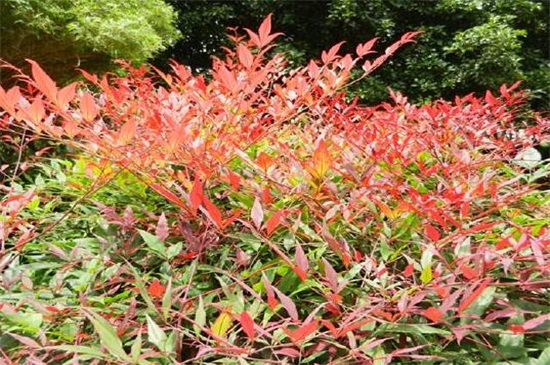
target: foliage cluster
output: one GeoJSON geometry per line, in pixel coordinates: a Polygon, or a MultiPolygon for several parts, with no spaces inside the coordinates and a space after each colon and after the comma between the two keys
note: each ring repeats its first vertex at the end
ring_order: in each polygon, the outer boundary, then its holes
{"type": "Polygon", "coordinates": [[[421,106],[412,105],[405,96],[392,91],[392,101],[368,108],[348,99],[344,89],[351,85],[353,70],[360,67],[363,79],[418,34],[408,33],[373,60],[375,39],[358,45],[353,52],[340,56],[338,44],[304,67],[288,68],[282,54],[271,55],[274,39],[269,16],[256,32],[246,29],[247,37],[234,36],[224,58],[215,59],[209,77],[194,75],[189,68],[174,62],[171,73],[129,67],[127,77],[97,76],[84,72],[87,82],[60,87],[32,60],[32,75],[19,75],[27,87],[0,90],[1,124],[15,133],[31,132],[66,144],[84,153],[76,162],[43,161],[43,172],[32,181],[16,179],[5,183],[0,220],[0,353],[8,363],[49,362],[256,364],[262,363],[349,364],[427,363],[464,364],[499,361],[532,364],[549,360],[550,296],[548,289],[550,238],[547,218],[549,197],[533,183],[548,167],[516,160],[518,153],[549,137],[550,120],[520,111],[525,95],[514,86],[501,86],[498,95],[488,91],[483,97],[468,96],[421,106]]]}

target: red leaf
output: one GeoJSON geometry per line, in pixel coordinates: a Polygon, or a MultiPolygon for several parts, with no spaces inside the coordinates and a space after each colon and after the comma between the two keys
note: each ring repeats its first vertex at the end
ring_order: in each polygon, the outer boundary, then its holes
{"type": "Polygon", "coordinates": [[[268,297],[268,304],[271,310],[274,310],[277,305],[278,305],[278,301],[276,300],[274,290],[266,276],[262,273],[262,281],[268,297]]]}
{"type": "Polygon", "coordinates": [[[336,58],[337,53],[344,42],[341,42],[337,44],[331,47],[331,48],[328,52],[324,51],[323,51],[321,56],[323,64],[327,64],[332,61],[336,58]]]}
{"type": "Polygon", "coordinates": [[[317,149],[314,152],[312,157],[314,166],[313,174],[314,172],[315,177],[320,178],[325,175],[329,168],[332,162],[332,159],[328,150],[323,140],[321,140],[318,145],[317,149]]]}
{"type": "Polygon", "coordinates": [[[187,206],[173,193],[161,185],[156,183],[152,183],[148,185],[151,188],[168,200],[182,208],[187,209],[187,206]]]}
{"type": "Polygon", "coordinates": [[[134,138],[137,132],[137,124],[135,120],[136,119],[132,119],[128,121],[121,127],[117,139],[118,144],[121,145],[126,145],[130,143],[134,138]]]}
{"type": "MultiPolygon", "coordinates": [[[[271,30],[271,20],[272,14],[269,14],[264,20],[260,26],[258,32],[258,43],[257,45],[261,48],[267,45],[268,44],[277,37],[283,33],[278,33],[270,34],[271,30]]],[[[250,36],[250,31],[249,34],[250,36]]]]}
{"type": "Polygon", "coordinates": [[[253,204],[251,211],[251,217],[257,229],[260,229],[264,216],[264,213],[259,200],[260,199],[256,198],[253,204]]]}
{"type": "Polygon", "coordinates": [[[240,61],[243,66],[248,69],[252,66],[253,62],[253,56],[249,49],[243,44],[242,43],[237,46],[237,54],[240,61]]]}
{"type": "Polygon", "coordinates": [[[240,176],[232,171],[230,170],[228,173],[229,182],[234,190],[238,190],[239,189],[240,181],[240,176]]]}
{"type": "Polygon", "coordinates": [[[282,211],[279,211],[274,214],[266,221],[265,226],[266,231],[268,235],[269,236],[275,229],[278,226],[283,213],[282,211]]]}
{"type": "Polygon", "coordinates": [[[482,293],[485,289],[491,282],[491,278],[488,278],[479,285],[473,292],[473,293],[466,297],[461,303],[458,309],[459,312],[461,313],[467,309],[482,293]]]}
{"type": "Polygon", "coordinates": [[[31,68],[34,81],[35,80],[37,88],[47,96],[51,101],[55,100],[57,92],[57,88],[56,84],[43,70],[35,61],[29,59],[25,59],[30,63],[32,67],[31,68]]]}
{"type": "Polygon", "coordinates": [[[299,318],[298,312],[296,306],[292,300],[287,296],[274,287],[272,287],[273,289],[277,294],[280,300],[282,305],[288,313],[293,320],[297,321],[299,318]]]}
{"type": "Polygon", "coordinates": [[[545,322],[550,320],[550,314],[545,314],[527,321],[523,324],[523,328],[526,330],[530,330],[539,326],[545,322]]]}
{"type": "Polygon", "coordinates": [[[154,279],[149,286],[147,290],[150,295],[155,298],[157,298],[161,297],[164,293],[166,289],[166,287],[160,283],[158,279],[154,279]]]}
{"type": "Polygon", "coordinates": [[[441,311],[438,309],[432,306],[425,310],[424,310],[422,314],[427,318],[436,323],[441,321],[442,315],[441,311]]]}
{"type": "Polygon", "coordinates": [[[301,246],[298,242],[296,242],[296,246],[295,259],[297,267],[300,270],[295,270],[296,274],[297,274],[303,282],[307,279],[307,272],[309,268],[309,263],[307,258],[301,246]]]}
{"type": "Polygon", "coordinates": [[[167,238],[169,234],[167,221],[164,212],[163,212],[159,218],[156,228],[155,233],[156,237],[163,241],[167,238]]]}
{"type": "Polygon", "coordinates": [[[440,238],[440,234],[437,229],[432,226],[429,224],[428,223],[425,227],[425,233],[428,238],[433,241],[438,241],[440,238]]]}
{"type": "Polygon", "coordinates": [[[90,93],[84,93],[80,98],[80,109],[83,118],[86,122],[90,122],[95,119],[98,113],[98,109],[96,105],[95,101],[93,97],[90,93]]]}
{"type": "Polygon", "coordinates": [[[414,271],[414,265],[412,264],[408,264],[404,271],[403,275],[406,277],[409,277],[413,275],[414,271]]]}
{"type": "Polygon", "coordinates": [[[57,91],[57,104],[60,108],[61,110],[65,110],[70,101],[74,99],[76,91],[76,87],[77,85],[76,83],[72,83],[67,86],[57,91]]]}
{"type": "Polygon", "coordinates": [[[31,121],[35,124],[40,124],[45,115],[45,111],[42,100],[37,99],[33,101],[33,102],[28,110],[28,113],[31,121]]]}
{"type": "Polygon", "coordinates": [[[237,92],[238,84],[237,85],[237,80],[234,74],[230,71],[223,65],[222,65],[218,68],[217,73],[218,77],[219,75],[219,80],[229,91],[233,92],[237,92]]]}
{"type": "Polygon", "coordinates": [[[363,44],[359,44],[356,48],[356,52],[359,57],[362,57],[370,53],[371,53],[375,52],[371,50],[375,43],[379,38],[375,38],[363,44]]]}
{"type": "Polygon", "coordinates": [[[327,280],[331,288],[331,289],[334,293],[338,293],[339,290],[338,285],[337,273],[329,262],[323,258],[322,259],[324,269],[324,273],[327,280]]]}
{"type": "Polygon", "coordinates": [[[263,152],[260,152],[256,159],[256,163],[265,171],[273,164],[274,160],[271,156],[263,152]]]}
{"type": "Polygon", "coordinates": [[[11,88],[6,92],[4,90],[0,85],[0,107],[7,111],[11,115],[15,115],[15,109],[14,107],[21,97],[20,90],[19,92],[19,87],[16,86],[11,88]]]}
{"type": "Polygon", "coordinates": [[[78,70],[81,72],[84,78],[90,81],[94,84],[97,84],[98,82],[98,77],[95,75],[93,75],[84,70],[80,70],[82,69],[78,70]]]}
{"type": "Polygon", "coordinates": [[[340,333],[340,331],[330,322],[328,320],[322,319],[321,321],[324,326],[331,332],[331,334],[334,338],[338,338],[340,333]]]}
{"type": "Polygon", "coordinates": [[[203,196],[203,202],[204,206],[206,209],[210,218],[219,228],[223,228],[223,220],[221,211],[205,196],[203,196]]]}
{"type": "Polygon", "coordinates": [[[299,351],[293,348],[289,347],[281,349],[280,349],[273,351],[274,354],[279,355],[288,356],[286,357],[294,358],[298,357],[302,354],[299,351]]]}
{"type": "Polygon", "coordinates": [[[478,272],[475,270],[470,268],[469,266],[463,265],[461,268],[461,272],[464,277],[469,280],[473,280],[474,279],[478,276],[478,272]]]}
{"type": "Polygon", "coordinates": [[[295,330],[290,330],[283,327],[283,330],[290,338],[292,342],[296,344],[300,342],[317,330],[319,326],[319,320],[315,320],[309,323],[301,325],[295,330]]]}
{"type": "Polygon", "coordinates": [[[268,14],[267,16],[261,24],[258,31],[259,38],[261,43],[260,47],[264,47],[262,46],[265,45],[265,41],[269,35],[271,31],[271,20],[272,14],[268,14]]]}
{"type": "Polygon", "coordinates": [[[197,177],[194,182],[191,190],[189,196],[190,203],[191,207],[195,210],[199,207],[204,198],[203,189],[200,181],[197,177]]]}
{"type": "Polygon", "coordinates": [[[245,311],[243,311],[240,315],[238,319],[244,331],[247,335],[250,340],[254,342],[255,335],[254,322],[250,315],[245,311]]]}

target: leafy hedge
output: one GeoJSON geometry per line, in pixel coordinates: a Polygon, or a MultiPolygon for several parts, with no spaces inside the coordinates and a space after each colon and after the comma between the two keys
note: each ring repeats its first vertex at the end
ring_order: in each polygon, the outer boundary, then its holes
{"type": "Polygon", "coordinates": [[[8,128],[58,140],[83,152],[77,162],[44,161],[42,174],[29,184],[16,179],[6,184],[0,227],[0,284],[0,350],[6,361],[137,363],[219,363],[232,364],[290,362],[307,364],[470,363],[505,361],[526,364],[548,361],[550,325],[548,195],[533,183],[547,169],[542,165],[523,167],[515,156],[548,137],[550,120],[520,109],[525,95],[514,86],[501,86],[499,95],[469,96],[422,106],[412,106],[402,94],[392,93],[393,102],[367,108],[345,98],[353,67],[361,66],[364,78],[404,44],[413,41],[414,33],[406,34],[379,57],[369,60],[375,40],[357,46],[356,55],[338,55],[339,44],[303,68],[287,69],[283,55],[268,56],[274,39],[269,16],[256,32],[247,30],[249,38],[232,37],[236,48],[226,50],[226,59],[215,59],[209,77],[196,76],[186,67],[175,63],[170,74],[128,67],[129,76],[100,78],[84,73],[89,83],[59,87],[31,60],[32,76],[20,75],[28,87],[0,91],[1,122],[8,128]]]}

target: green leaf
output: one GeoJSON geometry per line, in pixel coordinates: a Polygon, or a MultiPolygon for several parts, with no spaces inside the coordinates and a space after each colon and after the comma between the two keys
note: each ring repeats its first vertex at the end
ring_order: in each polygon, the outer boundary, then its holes
{"type": "Polygon", "coordinates": [[[172,259],[180,253],[181,253],[183,245],[182,242],[179,242],[167,248],[166,253],[166,258],[168,259],[172,259]]]}
{"type": "Polygon", "coordinates": [[[61,351],[74,353],[83,354],[95,357],[101,359],[108,359],[104,352],[100,351],[100,349],[92,347],[72,345],[59,345],[57,346],[50,346],[45,349],[57,350],[61,351]]]}
{"type": "Polygon", "coordinates": [[[427,266],[423,268],[421,272],[420,278],[423,284],[427,284],[431,282],[433,278],[432,270],[430,266],[427,266]]]}
{"type": "Polygon", "coordinates": [[[164,331],[147,315],[146,316],[147,323],[148,329],[148,337],[149,341],[155,345],[159,350],[165,352],[166,350],[165,346],[166,346],[167,337],[164,331]]]}
{"type": "Polygon", "coordinates": [[[138,231],[146,244],[152,250],[164,257],[168,258],[167,255],[167,249],[165,245],[159,238],[152,234],[146,231],[142,230],[138,230],[138,231]]]}
{"type": "Polygon", "coordinates": [[[493,301],[494,296],[496,288],[491,286],[486,288],[476,300],[467,308],[465,312],[470,314],[474,314],[478,316],[482,316],[486,310],[493,301]]]}
{"type": "Polygon", "coordinates": [[[194,329],[196,336],[197,334],[198,336],[201,331],[201,327],[204,327],[206,323],[206,313],[204,307],[203,299],[202,296],[199,296],[199,301],[196,309],[195,318],[196,325],[194,325],[194,329]]]}
{"type": "Polygon", "coordinates": [[[135,281],[135,285],[138,289],[140,293],[147,305],[151,310],[156,311],[156,307],[148,293],[146,286],[144,282],[141,278],[141,274],[131,265],[128,265],[132,271],[134,275],[135,281]]]}
{"type": "Polygon", "coordinates": [[[109,353],[118,358],[127,361],[131,361],[130,357],[126,354],[122,346],[122,342],[116,333],[116,331],[113,326],[101,316],[94,312],[85,310],[84,313],[86,315],[93,325],[95,330],[99,335],[101,344],[109,351],[109,353]]]}
{"type": "Polygon", "coordinates": [[[541,365],[546,364],[550,364],[550,347],[547,347],[541,354],[538,359],[538,364],[541,365]]]}
{"type": "Polygon", "coordinates": [[[1,313],[2,317],[3,316],[11,322],[21,327],[24,331],[28,331],[34,333],[39,331],[43,321],[43,316],[39,313],[1,313]]]}
{"type": "Polygon", "coordinates": [[[131,355],[133,363],[138,363],[141,354],[142,342],[142,332],[141,328],[140,328],[137,335],[131,348],[131,355]]]}

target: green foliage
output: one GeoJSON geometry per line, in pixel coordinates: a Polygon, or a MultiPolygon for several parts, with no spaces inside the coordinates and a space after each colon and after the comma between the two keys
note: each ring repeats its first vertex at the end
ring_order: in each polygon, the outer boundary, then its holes
{"type": "Polygon", "coordinates": [[[487,23],[456,33],[452,43],[444,49],[449,55],[465,61],[459,65],[451,68],[450,73],[454,74],[454,83],[461,85],[486,85],[493,90],[504,82],[521,78],[519,71],[522,58],[520,57],[521,45],[520,38],[527,35],[527,31],[514,29],[508,24],[512,17],[505,18],[500,16],[492,16],[487,23]]]}
{"type": "MultiPolygon", "coordinates": [[[[24,58],[31,58],[38,61],[59,81],[65,81],[76,76],[76,67],[82,67],[93,72],[103,71],[115,68],[112,59],[122,58],[135,62],[142,62],[174,42],[180,36],[173,24],[177,16],[172,8],[161,0],[142,1],[84,0],[71,1],[67,0],[3,0],[1,4],[0,23],[2,34],[0,52],[0,58],[20,67],[25,67],[24,58]]],[[[7,70],[1,72],[3,83],[9,82],[7,70]]]]}

